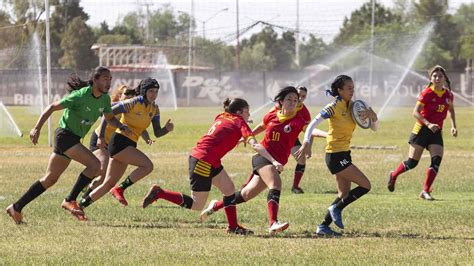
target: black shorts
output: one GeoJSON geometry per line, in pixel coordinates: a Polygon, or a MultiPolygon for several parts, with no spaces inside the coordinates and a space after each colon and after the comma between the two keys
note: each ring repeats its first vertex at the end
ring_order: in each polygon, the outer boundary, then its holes
{"type": "Polygon", "coordinates": [[[108,146],[110,157],[112,157],[120,152],[129,146],[137,147],[137,143],[125,136],[121,134],[117,133],[113,133],[108,146]]]}
{"type": "Polygon", "coordinates": [[[298,137],[295,142],[293,147],[302,146],[302,144],[299,140],[298,137]]]}
{"type": "Polygon", "coordinates": [[[210,191],[212,184],[212,178],[216,176],[224,169],[221,164],[218,168],[214,168],[211,164],[191,156],[189,156],[189,176],[191,188],[192,191],[201,192],[206,192],[210,191]]]}
{"type": "Polygon", "coordinates": [[[432,132],[428,127],[424,126],[423,125],[417,134],[411,133],[409,139],[408,143],[411,144],[416,144],[423,147],[423,148],[427,148],[429,145],[434,144],[443,146],[444,145],[442,135],[442,130],[440,130],[435,133],[432,132]]]}
{"type": "Polygon", "coordinates": [[[331,174],[335,174],[345,169],[351,165],[352,165],[351,154],[350,156],[351,151],[345,151],[341,152],[331,153],[326,153],[325,160],[327,166],[331,173],[331,174]]]}
{"type": "Polygon", "coordinates": [[[267,165],[273,165],[269,160],[259,154],[257,154],[252,157],[252,166],[253,174],[258,175],[258,170],[267,165]]]}
{"type": "MultiPolygon", "coordinates": [[[[98,136],[94,130],[91,135],[89,146],[89,150],[93,152],[96,150],[98,150],[97,144],[98,138],[98,136]]],[[[106,151],[108,148],[108,144],[106,141],[104,149],[105,147],[106,151]]]]}
{"type": "Polygon", "coordinates": [[[70,131],[66,129],[60,127],[55,130],[54,146],[53,151],[56,154],[70,158],[63,152],[65,152],[72,147],[79,143],[81,138],[70,131]]]}

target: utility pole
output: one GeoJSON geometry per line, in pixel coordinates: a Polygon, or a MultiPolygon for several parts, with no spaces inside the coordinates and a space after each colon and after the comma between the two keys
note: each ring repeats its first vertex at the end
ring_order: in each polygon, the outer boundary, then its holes
{"type": "Polygon", "coordinates": [[[237,40],[236,49],[236,70],[239,71],[240,71],[240,40],[239,29],[239,0],[236,0],[236,36],[237,40]]]}
{"type": "Polygon", "coordinates": [[[189,33],[188,40],[189,38],[188,49],[188,74],[187,79],[188,77],[187,88],[187,106],[191,105],[190,104],[191,94],[190,96],[191,91],[190,89],[189,82],[191,75],[191,70],[193,58],[192,57],[193,49],[192,44],[193,46],[193,31],[192,27],[193,27],[192,23],[194,18],[194,0],[191,0],[191,13],[189,19],[189,33]]]}
{"type": "Polygon", "coordinates": [[[299,48],[299,0],[296,0],[296,23],[295,42],[295,63],[298,69],[300,67],[300,63],[299,48]]]}
{"type": "MultiPolygon", "coordinates": [[[[45,8],[46,16],[45,14],[46,20],[45,19],[46,35],[46,62],[47,76],[46,80],[47,94],[47,99],[46,104],[49,106],[51,98],[51,56],[50,33],[50,20],[49,22],[50,15],[49,4],[49,0],[45,0],[45,8]]],[[[51,117],[49,117],[48,120],[48,143],[51,148],[52,145],[52,130],[51,117]]],[[[40,96],[43,97],[43,95],[40,96]]]]}
{"type": "Polygon", "coordinates": [[[369,87],[370,91],[372,89],[373,77],[373,64],[374,44],[374,37],[375,17],[375,0],[372,0],[371,28],[371,33],[370,52],[370,56],[369,83],[369,87]]]}

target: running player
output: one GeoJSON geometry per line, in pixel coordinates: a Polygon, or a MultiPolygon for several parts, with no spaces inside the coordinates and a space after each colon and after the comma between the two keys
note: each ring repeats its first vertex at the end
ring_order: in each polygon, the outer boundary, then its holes
{"type": "MultiPolygon", "coordinates": [[[[94,189],[103,182],[105,176],[108,163],[109,160],[108,143],[113,133],[115,132],[116,128],[109,124],[107,124],[104,135],[103,144],[102,143],[102,139],[99,140],[101,126],[98,127],[92,132],[90,140],[89,148],[100,161],[100,167],[99,176],[94,179],[89,186],[88,190],[84,193],[82,197],[84,197],[90,193],[94,189]],[[99,148],[99,146],[103,146],[103,148],[99,148]]],[[[116,104],[121,101],[132,98],[137,95],[135,89],[129,87],[125,85],[121,85],[113,91],[111,95],[112,107],[116,104]]],[[[117,119],[121,119],[121,114],[115,115],[117,119]]]]}
{"type": "MultiPolygon", "coordinates": [[[[279,105],[267,113],[263,119],[262,127],[265,128],[265,137],[261,143],[276,160],[282,165],[286,164],[291,153],[291,150],[299,134],[306,126],[309,122],[303,113],[297,111],[297,107],[299,99],[298,91],[293,87],[289,86],[282,89],[273,100],[279,105]]],[[[250,200],[267,188],[269,189],[267,197],[267,206],[270,223],[269,232],[272,234],[286,230],[289,226],[289,222],[278,222],[278,215],[281,187],[281,179],[280,174],[282,170],[275,167],[272,162],[258,154],[253,156],[252,161],[253,173],[248,183],[239,191],[235,192],[235,204],[239,204],[250,200]]],[[[205,220],[210,215],[224,206],[223,200],[218,201],[211,201],[210,205],[201,214],[201,220],[205,220]]]]}
{"type": "MultiPolygon", "coordinates": [[[[312,129],[319,124],[325,119],[329,119],[329,127],[326,150],[326,163],[331,173],[336,176],[338,196],[328,209],[325,219],[317,228],[316,234],[321,235],[336,236],[340,234],[332,230],[329,226],[333,221],[339,228],[344,229],[341,212],[347,206],[370,191],[371,185],[369,180],[352,162],[350,154],[350,142],[356,126],[351,113],[352,98],[354,93],[354,82],[349,76],[341,75],[336,77],[327,93],[336,98],[333,102],[327,105],[312,121],[306,131],[304,141],[302,146],[296,153],[297,158],[304,156],[310,152],[311,146],[310,141],[312,129]],[[358,186],[351,190],[351,183],[356,183],[358,186]]],[[[370,108],[362,114],[364,119],[370,119],[373,123],[372,129],[375,130],[377,126],[377,114],[370,108]]]]}
{"type": "Polygon", "coordinates": [[[394,171],[390,173],[387,187],[390,192],[395,191],[395,184],[398,176],[403,173],[416,167],[425,148],[430,152],[431,159],[431,163],[429,167],[426,171],[424,186],[418,198],[431,201],[435,199],[431,196],[432,186],[438,172],[443,155],[444,149],[442,133],[443,123],[449,111],[452,126],[451,129],[451,135],[456,137],[458,133],[456,125],[454,105],[449,79],[444,68],[438,65],[429,72],[430,82],[427,87],[423,90],[419,96],[413,112],[416,122],[411,134],[408,142],[410,145],[408,159],[400,164],[394,171]]]}
{"type": "Polygon", "coordinates": [[[30,138],[33,144],[37,145],[43,123],[56,111],[65,109],[55,133],[54,149],[49,159],[48,166],[46,173],[40,180],[36,181],[20,199],[7,207],[6,211],[18,225],[23,222],[22,209],[28,204],[56,183],[59,178],[73,159],[87,167],[80,174],[70,193],[62,203],[62,207],[70,212],[74,216],[80,220],[86,219],[82,210],[76,203],[77,196],[83,188],[87,186],[98,173],[100,168],[100,162],[80,141],[87,133],[96,120],[103,114],[105,118],[110,124],[123,130],[129,130],[126,126],[118,121],[112,114],[110,98],[108,94],[112,77],[109,69],[101,66],[96,68],[89,81],[82,81],[77,75],[72,75],[68,84],[70,88],[70,93],[60,101],[50,105],[44,110],[35,126],[30,132],[30,138]]]}
{"type": "MultiPolygon", "coordinates": [[[[151,124],[152,124],[155,137],[159,138],[167,134],[173,130],[174,126],[169,119],[163,128],[160,124],[160,115],[159,108],[155,103],[160,85],[157,80],[150,78],[143,79],[137,88],[138,96],[115,105],[112,109],[114,114],[122,113],[121,122],[129,126],[131,132],[125,132],[119,129],[112,135],[109,145],[109,151],[111,159],[109,161],[105,181],[88,195],[80,201],[80,207],[85,208],[100,198],[105,194],[110,191],[114,197],[122,204],[126,206],[128,203],[124,196],[124,190],[149,174],[153,169],[153,164],[149,158],[144,153],[137,149],[137,142],[139,137],[146,129],[151,124]],[[115,185],[125,172],[128,165],[132,165],[137,166],[123,182],[118,186],[115,185]]],[[[102,125],[102,129],[99,137],[103,137],[103,133],[106,126],[103,120],[102,125]]]]}
{"type": "Polygon", "coordinates": [[[248,103],[245,100],[238,98],[232,100],[228,99],[224,102],[224,113],[219,114],[215,119],[213,126],[209,129],[208,133],[201,138],[193,149],[189,158],[189,175],[192,192],[190,196],[180,193],[163,189],[156,184],[152,186],[143,201],[143,208],[145,208],[158,199],[163,199],[187,209],[198,211],[202,210],[206,202],[212,185],[216,186],[223,194],[222,202],[228,223],[227,233],[231,233],[247,235],[254,232],[239,225],[237,221],[237,216],[235,203],[235,189],[234,184],[228,175],[221,163],[221,159],[238,144],[239,140],[243,137],[261,157],[265,159],[274,168],[282,170],[282,165],[273,158],[262,145],[258,144],[253,135],[247,123],[250,116],[248,103]]]}

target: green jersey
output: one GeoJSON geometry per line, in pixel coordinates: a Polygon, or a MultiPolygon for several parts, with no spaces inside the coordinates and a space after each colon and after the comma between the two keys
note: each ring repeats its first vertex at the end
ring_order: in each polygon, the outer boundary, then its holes
{"type": "Polygon", "coordinates": [[[111,100],[109,94],[103,94],[97,98],[92,94],[92,87],[88,86],[75,91],[63,98],[60,102],[61,106],[65,108],[64,112],[59,122],[59,126],[70,131],[81,138],[85,136],[92,126],[101,115],[103,113],[108,113],[112,112],[111,107],[111,100]]]}

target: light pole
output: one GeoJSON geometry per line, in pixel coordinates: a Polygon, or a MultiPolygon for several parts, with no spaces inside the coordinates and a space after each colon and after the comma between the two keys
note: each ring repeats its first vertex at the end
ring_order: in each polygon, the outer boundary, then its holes
{"type": "Polygon", "coordinates": [[[202,23],[203,33],[203,39],[205,39],[205,24],[213,18],[217,16],[219,14],[225,11],[228,11],[228,8],[224,8],[220,10],[215,13],[211,16],[205,20],[198,20],[202,23]]]}

